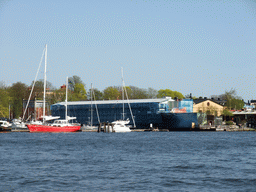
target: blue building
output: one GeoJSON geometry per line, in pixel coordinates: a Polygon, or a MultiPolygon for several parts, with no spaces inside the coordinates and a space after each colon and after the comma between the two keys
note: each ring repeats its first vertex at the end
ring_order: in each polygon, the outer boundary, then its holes
{"type": "MultiPolygon", "coordinates": [[[[179,107],[179,102],[174,100],[169,97],[158,99],[145,99],[123,100],[116,100],[92,101],[86,101],[68,102],[68,115],[77,117],[77,121],[82,124],[90,124],[92,114],[92,119],[93,125],[99,125],[99,122],[111,122],[124,118],[125,119],[130,118],[130,125],[139,128],[149,128],[151,123],[155,127],[164,129],[175,128],[191,128],[193,124],[197,126],[197,118],[196,113],[181,113],[177,114],[171,112],[173,108],[179,107]]],[[[61,116],[63,119],[65,115],[65,102],[61,102],[55,104],[51,106],[51,111],[53,116],[61,116]]],[[[186,107],[188,107],[188,103],[186,103],[186,107]]],[[[192,104],[193,107],[193,101],[192,104]]]]}
{"type": "Polygon", "coordinates": [[[185,108],[187,113],[192,113],[193,111],[193,100],[191,99],[184,99],[180,101],[179,104],[179,109],[181,109],[185,108]]]}

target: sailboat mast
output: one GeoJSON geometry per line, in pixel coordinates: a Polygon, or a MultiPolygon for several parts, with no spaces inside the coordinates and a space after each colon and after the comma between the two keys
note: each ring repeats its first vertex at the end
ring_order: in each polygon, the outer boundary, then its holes
{"type": "Polygon", "coordinates": [[[92,102],[92,82],[91,84],[91,97],[90,95],[91,99],[91,127],[93,123],[93,115],[92,102]]]}
{"type": "MultiPolygon", "coordinates": [[[[127,102],[128,100],[128,104],[130,111],[134,126],[135,127],[136,127],[134,118],[131,108],[129,101],[129,100],[126,88],[125,89],[125,85],[123,75],[123,67],[122,70],[122,75],[123,87],[122,85],[123,89],[122,88],[123,92],[124,95],[124,91],[125,91],[127,102]]],[[[123,109],[124,111],[124,107],[123,105],[123,109]]],[[[123,104],[124,106],[124,101],[123,104]]],[[[124,116],[123,119],[124,121],[124,116]]]]}
{"type": "Polygon", "coordinates": [[[67,76],[66,83],[66,94],[65,107],[65,118],[67,121],[67,106],[68,92],[68,78],[67,76]]]}
{"type": "Polygon", "coordinates": [[[46,75],[47,61],[47,45],[46,43],[45,52],[45,63],[44,78],[44,89],[43,104],[43,123],[45,123],[45,104],[46,106],[45,102],[46,98],[45,100],[46,94],[46,75]]]}
{"type": "Polygon", "coordinates": [[[124,86],[123,73],[123,68],[121,68],[122,78],[122,95],[123,109],[123,121],[124,119],[124,86]]]}
{"type": "MultiPolygon", "coordinates": [[[[38,69],[36,75],[35,79],[33,83],[32,89],[31,89],[27,104],[26,103],[26,107],[23,113],[22,122],[24,119],[25,115],[28,108],[28,106],[30,102],[31,97],[34,89],[38,74],[43,60],[43,58],[45,54],[45,50],[44,48],[42,55],[38,69]]],[[[38,117],[36,113],[35,113],[34,117],[36,120],[39,116],[38,114],[38,117]]],[[[34,111],[36,111],[35,109],[34,111]]]]}

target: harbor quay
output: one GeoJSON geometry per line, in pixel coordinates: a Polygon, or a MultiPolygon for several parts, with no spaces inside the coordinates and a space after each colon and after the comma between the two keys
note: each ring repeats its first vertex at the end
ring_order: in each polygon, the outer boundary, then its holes
{"type": "MultiPolygon", "coordinates": [[[[81,125],[81,131],[100,132],[112,132],[113,127],[112,122],[119,120],[129,120],[128,126],[132,132],[151,131],[157,132],[160,131],[255,131],[256,123],[256,112],[250,109],[246,109],[242,111],[233,111],[231,117],[225,116],[222,115],[224,108],[223,101],[204,98],[194,99],[185,99],[179,100],[175,98],[165,97],[166,98],[148,99],[114,100],[88,101],[71,101],[67,102],[68,115],[72,117],[76,117],[76,122],[81,125]]],[[[39,120],[42,115],[42,101],[37,100],[35,101],[30,101],[28,111],[24,118],[25,119],[32,119],[39,120]]],[[[65,114],[66,102],[60,102],[49,106],[52,116],[59,116],[61,120],[65,118],[65,114]]],[[[28,131],[27,129],[13,128],[10,130],[14,132],[28,131]]],[[[0,126],[2,131],[9,131],[0,124],[0,126]]],[[[27,105],[28,100],[23,100],[23,106],[27,105]]]]}

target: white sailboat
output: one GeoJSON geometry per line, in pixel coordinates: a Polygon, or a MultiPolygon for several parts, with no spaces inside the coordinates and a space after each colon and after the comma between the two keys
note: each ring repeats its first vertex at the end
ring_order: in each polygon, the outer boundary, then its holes
{"type": "MultiPolygon", "coordinates": [[[[28,130],[28,127],[25,125],[29,124],[25,122],[30,118],[30,117],[26,120],[24,120],[26,114],[30,101],[35,85],[37,78],[41,65],[43,58],[44,55],[46,51],[46,48],[45,48],[42,55],[37,72],[32,87],[25,109],[23,113],[23,117],[18,119],[13,119],[12,122],[12,131],[23,131],[28,130]]],[[[42,122],[35,119],[34,119],[29,123],[36,124],[42,124],[42,122]]]]}
{"type": "Polygon", "coordinates": [[[90,95],[91,99],[91,109],[90,107],[91,112],[90,123],[86,125],[85,125],[81,128],[83,132],[84,131],[94,131],[98,130],[98,126],[93,126],[93,100],[95,101],[95,105],[98,121],[100,125],[100,120],[98,111],[97,106],[95,99],[95,96],[92,84],[91,85],[91,91],[90,95]]]}
{"type": "Polygon", "coordinates": [[[12,131],[29,130],[28,129],[24,121],[21,120],[23,119],[13,119],[12,122],[12,126],[11,124],[12,131]]]}
{"type": "MultiPolygon", "coordinates": [[[[120,120],[114,121],[112,122],[113,126],[113,132],[131,132],[131,130],[128,126],[128,125],[130,122],[130,120],[128,119],[125,120],[124,117],[125,119],[124,106],[124,92],[126,93],[127,101],[128,99],[128,95],[126,90],[125,87],[123,76],[123,68],[121,68],[122,76],[122,94],[123,108],[122,119],[120,120]]],[[[136,127],[132,112],[129,102],[128,103],[129,107],[133,122],[134,126],[135,127],[136,127]]]]}

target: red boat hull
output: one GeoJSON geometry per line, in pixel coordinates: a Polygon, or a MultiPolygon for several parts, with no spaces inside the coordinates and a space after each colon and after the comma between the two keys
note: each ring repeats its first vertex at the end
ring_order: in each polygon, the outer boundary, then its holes
{"type": "Polygon", "coordinates": [[[31,133],[32,132],[75,132],[80,131],[81,126],[68,126],[60,127],[44,125],[27,125],[27,126],[31,133]]]}

